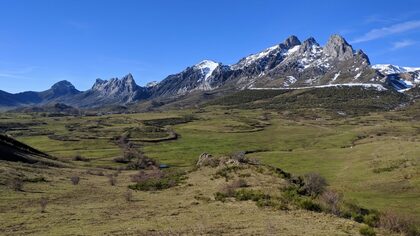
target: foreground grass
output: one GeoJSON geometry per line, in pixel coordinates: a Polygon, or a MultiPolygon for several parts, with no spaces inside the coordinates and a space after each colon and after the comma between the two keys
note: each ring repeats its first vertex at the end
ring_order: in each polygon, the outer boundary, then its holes
{"type": "MultiPolygon", "coordinates": [[[[49,182],[26,184],[22,192],[15,192],[0,185],[0,215],[2,219],[0,226],[2,233],[6,235],[20,235],[24,234],[45,235],[169,235],[177,234],[202,235],[310,235],[356,235],[361,225],[353,221],[339,218],[331,215],[300,210],[292,210],[284,211],[257,207],[255,203],[250,201],[235,202],[231,201],[222,203],[213,199],[213,194],[218,191],[227,182],[223,178],[213,179],[217,169],[206,168],[189,173],[186,180],[180,185],[163,191],[151,192],[133,191],[131,201],[127,201],[124,197],[133,171],[123,171],[117,177],[117,183],[114,187],[109,184],[107,177],[88,173],[83,169],[51,169],[39,170],[49,182]],[[77,174],[81,179],[79,185],[72,185],[68,178],[77,174]],[[42,197],[47,198],[47,207],[42,213],[39,203],[42,197]]],[[[252,173],[248,179],[248,183],[259,188],[267,188],[274,185],[281,186],[283,182],[260,174],[252,173]]],[[[389,235],[385,232],[378,231],[379,235],[389,235]]],[[[116,174],[112,170],[103,174],[116,174]]]]}

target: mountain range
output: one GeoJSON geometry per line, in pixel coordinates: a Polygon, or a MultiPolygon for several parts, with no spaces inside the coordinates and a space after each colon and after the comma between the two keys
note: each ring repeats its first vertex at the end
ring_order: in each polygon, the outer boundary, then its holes
{"type": "Polygon", "coordinates": [[[54,103],[62,103],[81,108],[91,108],[109,105],[123,105],[142,101],[168,99],[175,99],[196,92],[202,92],[215,91],[224,93],[247,89],[288,89],[312,87],[341,85],[346,86],[362,86],[370,88],[391,89],[402,91],[415,87],[420,83],[420,68],[403,67],[387,64],[371,65],[368,56],[361,50],[355,50],[341,35],[332,35],[324,46],[320,46],[313,37],[309,38],[302,42],[295,36],[290,36],[283,42],[256,53],[243,58],[233,65],[225,65],[219,62],[204,60],[197,64],[189,67],[179,73],[168,76],[160,82],[151,82],[143,87],[137,85],[132,75],[106,80],[97,79],[92,88],[86,91],[78,91],[69,81],[61,81],[55,84],[48,90],[40,92],[25,92],[13,94],[0,90],[0,107],[7,108],[14,108],[24,106],[44,105],[54,103]]]}

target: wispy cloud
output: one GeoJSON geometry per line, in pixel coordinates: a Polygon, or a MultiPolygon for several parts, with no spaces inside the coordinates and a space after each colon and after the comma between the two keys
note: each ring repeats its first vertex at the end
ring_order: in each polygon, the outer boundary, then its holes
{"type": "Polygon", "coordinates": [[[26,76],[39,67],[33,66],[28,66],[30,67],[25,67],[13,70],[4,70],[0,69],[0,78],[15,79],[24,79],[29,78],[26,76]]]}
{"type": "Polygon", "coordinates": [[[410,40],[406,39],[408,40],[404,40],[393,42],[393,48],[391,49],[395,50],[411,46],[417,43],[416,41],[410,40]]]}
{"type": "Polygon", "coordinates": [[[400,20],[400,19],[393,17],[386,17],[376,14],[374,15],[370,15],[366,17],[365,16],[364,23],[368,24],[377,23],[379,23],[388,24],[393,23],[400,20]]]}
{"type": "Polygon", "coordinates": [[[415,20],[417,21],[408,21],[401,23],[396,24],[386,27],[379,28],[370,30],[370,31],[363,35],[352,40],[351,43],[358,43],[370,41],[392,35],[404,32],[413,30],[418,29],[420,28],[420,20],[415,20]]]}

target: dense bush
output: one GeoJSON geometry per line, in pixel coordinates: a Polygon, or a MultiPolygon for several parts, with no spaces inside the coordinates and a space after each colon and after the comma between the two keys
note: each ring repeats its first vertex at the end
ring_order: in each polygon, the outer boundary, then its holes
{"type": "Polygon", "coordinates": [[[368,226],[362,226],[359,230],[360,234],[366,236],[375,236],[376,234],[373,228],[372,228],[368,226]]]}
{"type": "Polygon", "coordinates": [[[144,171],[141,171],[137,174],[131,177],[133,182],[137,183],[129,186],[129,188],[134,190],[149,191],[161,190],[169,188],[177,185],[185,179],[185,172],[166,172],[156,169],[158,170],[152,170],[148,172],[144,171]]]}
{"type": "Polygon", "coordinates": [[[339,215],[340,213],[340,206],[342,202],[342,195],[334,191],[328,190],[327,189],[320,197],[321,205],[322,205],[325,211],[331,213],[335,215],[339,215]]]}
{"type": "Polygon", "coordinates": [[[319,212],[323,211],[322,210],[321,206],[317,203],[310,199],[303,199],[299,202],[299,206],[303,209],[311,211],[319,212]]]}
{"type": "Polygon", "coordinates": [[[73,185],[75,185],[79,184],[80,180],[80,177],[78,176],[72,176],[70,179],[73,185]]]}
{"type": "Polygon", "coordinates": [[[307,194],[315,197],[323,193],[327,185],[326,179],[317,173],[307,173],[309,174],[305,174],[303,178],[304,182],[304,187],[303,185],[302,190],[306,191],[307,194]]]}
{"type": "Polygon", "coordinates": [[[420,235],[420,229],[416,226],[415,221],[416,220],[406,215],[401,215],[391,211],[387,211],[385,212],[384,212],[380,215],[379,224],[382,227],[398,233],[403,233],[410,236],[416,236],[420,235]]]}

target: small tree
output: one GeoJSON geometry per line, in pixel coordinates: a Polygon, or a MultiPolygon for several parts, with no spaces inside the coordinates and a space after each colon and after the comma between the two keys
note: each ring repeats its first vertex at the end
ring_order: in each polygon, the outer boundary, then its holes
{"type": "Polygon", "coordinates": [[[310,195],[315,197],[323,193],[327,185],[327,183],[324,177],[317,173],[309,173],[304,175],[304,183],[303,190],[304,190],[310,195]]]}
{"type": "Polygon", "coordinates": [[[108,179],[111,186],[115,186],[117,182],[117,179],[114,175],[110,174],[109,176],[108,174],[108,179]]]}
{"type": "Polygon", "coordinates": [[[127,202],[131,202],[133,199],[133,195],[131,190],[127,190],[124,194],[124,197],[127,202]]]}
{"type": "Polygon", "coordinates": [[[80,177],[78,176],[72,176],[70,179],[73,185],[78,185],[80,181],[80,177]]]}
{"type": "Polygon", "coordinates": [[[45,213],[46,208],[48,201],[46,198],[42,197],[39,202],[40,204],[41,209],[41,213],[45,213]]]}
{"type": "Polygon", "coordinates": [[[329,191],[324,191],[324,192],[321,196],[321,200],[324,204],[325,208],[327,208],[327,210],[333,214],[338,215],[340,214],[340,205],[342,201],[342,195],[334,191],[328,190],[329,191]]]}
{"type": "Polygon", "coordinates": [[[23,187],[23,181],[22,179],[17,177],[18,178],[15,178],[11,179],[8,183],[9,187],[13,189],[15,191],[22,191],[23,187]]]}

